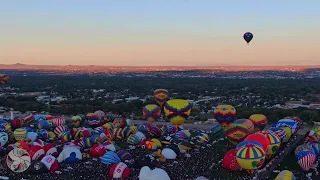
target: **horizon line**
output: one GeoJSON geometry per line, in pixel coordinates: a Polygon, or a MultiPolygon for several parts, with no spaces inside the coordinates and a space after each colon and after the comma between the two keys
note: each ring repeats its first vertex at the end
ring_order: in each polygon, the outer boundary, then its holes
{"type": "Polygon", "coordinates": [[[320,64],[313,64],[299,65],[295,64],[287,65],[239,65],[222,64],[220,65],[168,65],[170,66],[166,65],[108,65],[90,64],[86,65],[72,64],[65,65],[53,64],[32,64],[20,63],[16,63],[14,64],[0,64],[0,66],[12,66],[16,65],[35,66],[98,66],[117,67],[215,67],[219,66],[240,67],[246,66],[247,67],[305,67],[316,66],[320,66],[320,64]]]}

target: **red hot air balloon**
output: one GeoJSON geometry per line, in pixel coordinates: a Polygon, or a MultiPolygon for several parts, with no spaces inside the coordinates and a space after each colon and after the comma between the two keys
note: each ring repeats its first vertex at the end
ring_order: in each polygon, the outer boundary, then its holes
{"type": "Polygon", "coordinates": [[[237,161],[236,156],[236,149],[234,149],[236,148],[232,149],[226,153],[223,159],[223,162],[222,167],[228,170],[234,171],[236,170],[240,170],[240,166],[237,161]]]}

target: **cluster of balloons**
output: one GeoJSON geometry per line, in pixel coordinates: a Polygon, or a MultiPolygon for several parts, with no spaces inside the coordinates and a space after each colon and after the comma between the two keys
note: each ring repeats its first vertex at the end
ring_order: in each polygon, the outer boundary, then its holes
{"type": "Polygon", "coordinates": [[[151,124],[157,121],[158,118],[160,118],[162,110],[162,107],[166,118],[166,119],[172,123],[173,125],[178,126],[182,125],[187,118],[189,117],[191,110],[192,106],[191,105],[188,101],[181,99],[174,99],[168,100],[169,98],[169,92],[165,89],[156,89],[154,92],[154,99],[157,101],[158,105],[152,104],[147,105],[143,107],[142,112],[146,120],[151,124]]]}
{"type": "Polygon", "coordinates": [[[316,161],[320,156],[320,128],[313,128],[305,134],[305,140],[304,144],[298,146],[295,150],[295,154],[297,161],[299,165],[303,170],[308,171],[314,165],[316,161]]]}
{"type": "Polygon", "coordinates": [[[254,114],[248,119],[239,119],[234,122],[230,124],[225,132],[226,136],[232,144],[236,145],[236,148],[232,149],[228,152],[226,154],[223,160],[223,168],[234,171],[237,170],[246,170],[249,174],[253,174],[255,170],[261,168],[264,164],[265,160],[272,158],[278,151],[282,144],[288,142],[292,135],[296,133],[300,126],[301,121],[296,118],[292,119],[281,119],[268,130],[264,130],[265,126],[267,123],[267,119],[264,115],[258,114],[254,114]]]}

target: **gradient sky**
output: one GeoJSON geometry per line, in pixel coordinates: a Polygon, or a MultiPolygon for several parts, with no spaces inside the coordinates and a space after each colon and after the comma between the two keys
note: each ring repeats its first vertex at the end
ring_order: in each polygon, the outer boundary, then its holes
{"type": "Polygon", "coordinates": [[[27,64],[51,64],[66,65],[70,64],[87,65],[226,65],[311,65],[320,64],[320,0],[298,0],[203,0],[109,0],[11,0],[0,2],[0,64],[22,63],[27,64]],[[243,41],[242,34],[247,31],[254,33],[254,38],[249,46],[243,41]]]}

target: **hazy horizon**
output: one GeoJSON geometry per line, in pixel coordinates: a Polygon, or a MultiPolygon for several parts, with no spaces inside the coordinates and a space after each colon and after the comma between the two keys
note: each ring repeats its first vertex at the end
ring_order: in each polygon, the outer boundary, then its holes
{"type": "Polygon", "coordinates": [[[312,0],[305,2],[294,0],[277,1],[273,0],[260,2],[251,0],[243,1],[231,0],[227,2],[217,2],[208,0],[198,1],[189,1],[183,0],[154,2],[139,0],[126,2],[106,1],[99,0],[92,2],[80,0],[70,0],[66,2],[33,0],[29,1],[3,2],[0,7],[0,64],[13,64],[18,63],[32,65],[83,65],[126,66],[315,66],[320,65],[320,25],[318,21],[320,17],[320,1],[312,0]],[[241,36],[248,31],[255,35],[249,47],[241,36]]]}

